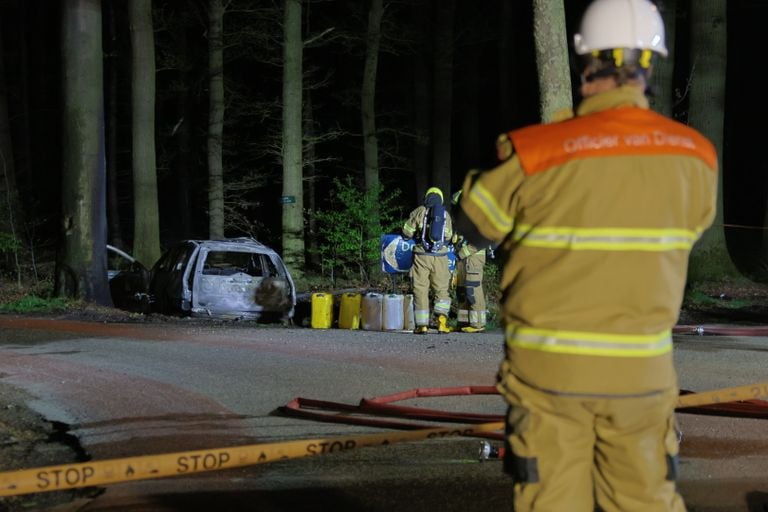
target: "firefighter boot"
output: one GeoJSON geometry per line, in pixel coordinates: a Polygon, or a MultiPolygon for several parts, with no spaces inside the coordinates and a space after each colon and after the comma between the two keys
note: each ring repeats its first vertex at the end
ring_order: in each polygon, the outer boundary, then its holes
{"type": "Polygon", "coordinates": [[[451,328],[447,325],[447,316],[443,315],[439,315],[437,321],[437,329],[439,334],[451,333],[451,328]]]}
{"type": "Polygon", "coordinates": [[[477,333],[484,332],[485,328],[481,327],[466,326],[461,328],[461,331],[465,333],[477,333]]]}
{"type": "Polygon", "coordinates": [[[416,326],[416,328],[414,330],[414,334],[427,334],[428,330],[428,327],[424,325],[420,325],[422,326],[416,326]]]}

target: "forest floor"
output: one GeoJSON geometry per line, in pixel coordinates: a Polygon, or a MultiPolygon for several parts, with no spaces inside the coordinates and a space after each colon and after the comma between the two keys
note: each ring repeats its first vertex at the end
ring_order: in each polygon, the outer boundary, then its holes
{"type": "MultiPolygon", "coordinates": [[[[55,465],[83,461],[77,441],[68,437],[59,426],[50,422],[25,406],[31,398],[16,388],[2,383],[0,374],[0,471],[6,471],[55,465]]],[[[747,284],[725,283],[703,288],[691,296],[681,311],[679,325],[729,324],[733,325],[768,324],[768,286],[751,283],[747,284]]],[[[60,319],[75,320],[99,323],[161,323],[183,325],[198,322],[210,323],[210,320],[172,317],[161,315],[141,315],[112,308],[85,306],[78,309],[52,314],[30,314],[30,316],[50,316],[60,319]]],[[[55,510],[57,505],[61,505],[85,496],[92,491],[86,489],[51,493],[41,493],[16,497],[0,498],[0,512],[16,512],[34,510],[55,510]]]]}

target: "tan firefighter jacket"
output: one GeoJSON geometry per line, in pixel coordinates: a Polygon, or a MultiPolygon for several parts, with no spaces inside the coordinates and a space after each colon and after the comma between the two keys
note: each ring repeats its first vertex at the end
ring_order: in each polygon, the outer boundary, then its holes
{"type": "Polygon", "coordinates": [[[498,242],[506,254],[501,284],[503,317],[506,331],[506,356],[500,370],[500,386],[507,371],[537,388],[564,393],[606,395],[650,393],[677,385],[673,366],[671,329],[677,321],[686,279],[688,257],[694,243],[713,220],[716,208],[717,156],[712,144],[697,131],[650,111],[645,96],[635,88],[626,86],[588,98],[579,107],[576,118],[551,124],[532,126],[508,133],[516,153],[495,168],[465,180],[460,206],[464,216],[457,228],[471,240],[498,242]]]}
{"type": "MultiPolygon", "coordinates": [[[[426,254],[427,252],[421,244],[421,236],[428,208],[425,206],[421,205],[412,210],[404,224],[402,229],[404,238],[414,238],[416,242],[413,250],[415,254],[426,254]]],[[[444,242],[441,248],[433,254],[440,255],[447,255],[449,251],[449,245],[453,235],[452,218],[446,209],[444,224],[444,242]]]]}

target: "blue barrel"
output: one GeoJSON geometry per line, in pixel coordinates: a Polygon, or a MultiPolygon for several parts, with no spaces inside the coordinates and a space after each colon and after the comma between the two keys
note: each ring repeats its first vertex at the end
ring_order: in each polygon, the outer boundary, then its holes
{"type": "MultiPolygon", "coordinates": [[[[381,236],[381,255],[382,271],[389,274],[404,273],[409,271],[413,262],[413,249],[416,242],[412,239],[403,239],[401,235],[393,234],[385,234],[381,236]]],[[[457,256],[453,245],[448,245],[448,256],[449,270],[452,274],[456,268],[457,256]]]]}
{"type": "Polygon", "coordinates": [[[381,255],[382,271],[389,274],[404,273],[409,271],[413,262],[413,250],[415,243],[413,239],[404,240],[400,234],[385,234],[381,236],[381,245],[380,243],[381,255]]]}

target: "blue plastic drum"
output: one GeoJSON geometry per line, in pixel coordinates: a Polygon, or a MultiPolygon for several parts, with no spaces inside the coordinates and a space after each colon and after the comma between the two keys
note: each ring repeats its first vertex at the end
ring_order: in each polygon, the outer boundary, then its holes
{"type": "MultiPolygon", "coordinates": [[[[393,234],[385,234],[381,236],[381,253],[382,271],[389,274],[404,273],[408,272],[412,266],[413,260],[413,249],[416,242],[412,239],[403,239],[401,235],[393,234]]],[[[448,245],[448,256],[449,270],[452,274],[455,271],[457,258],[453,245],[448,245]]]]}
{"type": "Polygon", "coordinates": [[[413,239],[404,240],[401,235],[395,234],[385,234],[381,236],[381,253],[382,271],[389,274],[404,273],[409,271],[413,262],[413,250],[415,243],[413,239]]]}

